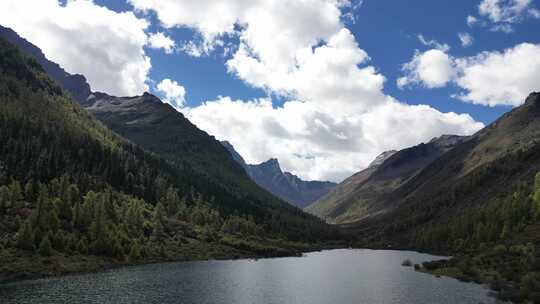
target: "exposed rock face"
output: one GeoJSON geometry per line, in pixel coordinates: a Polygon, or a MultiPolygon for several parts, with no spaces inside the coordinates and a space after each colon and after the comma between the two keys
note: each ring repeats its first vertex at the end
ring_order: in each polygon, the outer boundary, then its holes
{"type": "Polygon", "coordinates": [[[390,151],[386,151],[377,156],[370,164],[368,167],[371,168],[377,167],[379,166],[390,157],[396,153],[398,152],[396,150],[392,150],[390,151]]]}
{"type": "Polygon", "coordinates": [[[240,154],[234,148],[229,142],[225,141],[221,143],[228,149],[232,156],[245,170],[251,178],[254,181],[259,185],[273,194],[294,205],[300,208],[304,208],[329,192],[337,184],[331,182],[311,181],[305,181],[294,175],[288,172],[283,172],[277,159],[271,159],[260,164],[255,165],[247,164],[240,154]]]}

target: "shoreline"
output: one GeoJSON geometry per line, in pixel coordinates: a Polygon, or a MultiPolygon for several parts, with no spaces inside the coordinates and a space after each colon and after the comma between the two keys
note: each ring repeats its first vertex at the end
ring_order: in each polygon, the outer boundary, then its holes
{"type": "Polygon", "coordinates": [[[338,249],[345,249],[349,247],[333,245],[323,245],[321,246],[314,246],[300,250],[294,250],[291,248],[282,248],[288,251],[279,251],[268,254],[261,254],[237,251],[232,254],[218,255],[211,255],[203,257],[180,257],[176,258],[172,257],[161,259],[153,259],[134,261],[122,261],[111,258],[99,256],[53,256],[46,258],[35,256],[28,256],[27,258],[39,259],[47,263],[54,264],[53,259],[59,259],[64,260],[77,259],[82,267],[78,269],[63,271],[62,270],[54,272],[40,271],[3,272],[0,267],[0,285],[7,285],[13,283],[25,281],[30,281],[42,279],[103,272],[108,270],[121,268],[156,264],[169,263],[207,261],[234,261],[238,260],[283,258],[300,257],[307,253],[338,249]],[[84,261],[90,262],[85,264],[84,261]]]}

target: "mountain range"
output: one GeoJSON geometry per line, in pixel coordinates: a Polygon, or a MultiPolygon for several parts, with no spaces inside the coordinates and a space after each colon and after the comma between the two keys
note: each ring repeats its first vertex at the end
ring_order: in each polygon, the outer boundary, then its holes
{"type": "Polygon", "coordinates": [[[327,194],[305,210],[324,219],[329,222],[343,224],[357,221],[367,217],[386,212],[398,206],[384,198],[412,178],[430,163],[452,148],[466,141],[468,137],[449,135],[443,135],[428,142],[409,148],[398,151],[388,151],[381,154],[365,169],[348,178],[327,194]]]}
{"type": "Polygon", "coordinates": [[[414,266],[418,270],[488,283],[508,301],[540,300],[540,170],[540,93],[531,93],[523,103],[472,136],[445,135],[406,149],[382,153],[366,168],[337,185],[329,182],[305,181],[281,169],[277,158],[255,165],[247,164],[230,143],[220,142],[194,125],[184,116],[152,94],[146,93],[140,96],[120,97],[93,91],[83,75],[72,75],[47,59],[41,50],[9,29],[0,27],[0,266],[0,281],[30,273],[45,275],[101,269],[108,266],[170,260],[275,256],[285,256],[334,244],[360,247],[409,249],[453,255],[451,259],[414,266]]]}
{"type": "Polygon", "coordinates": [[[234,148],[229,142],[223,140],[222,144],[231,154],[234,160],[238,162],[244,169],[253,181],[276,196],[300,208],[305,208],[326,194],[337,185],[336,183],[325,181],[305,181],[298,177],[288,172],[283,172],[277,159],[271,159],[260,164],[247,164],[243,158],[234,148]]]}

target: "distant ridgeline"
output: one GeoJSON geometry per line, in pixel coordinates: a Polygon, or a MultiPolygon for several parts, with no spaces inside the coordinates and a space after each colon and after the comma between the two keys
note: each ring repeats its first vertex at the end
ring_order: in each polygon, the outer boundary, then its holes
{"type": "Polygon", "coordinates": [[[277,159],[271,159],[258,165],[247,164],[243,158],[234,148],[229,142],[223,140],[222,144],[231,154],[234,160],[243,167],[251,179],[263,188],[280,198],[300,208],[305,208],[326,194],[336,186],[335,183],[324,181],[305,181],[294,175],[288,172],[283,172],[277,159]]]}
{"type": "MultiPolygon", "coordinates": [[[[276,198],[253,183],[220,143],[198,129],[172,108],[148,94],[139,97],[119,98],[100,93],[91,93],[81,102],[88,110],[75,103],[62,87],[62,79],[70,79],[70,74],[54,72],[52,76],[62,76],[56,84],[46,73],[46,69],[63,69],[47,61],[40,51],[19,37],[18,45],[24,45],[29,58],[1,37],[8,35],[12,41],[19,36],[3,28],[0,37],[0,263],[0,280],[7,274],[26,272],[51,274],[100,268],[105,264],[168,259],[185,259],[219,257],[287,255],[337,237],[336,230],[314,217],[276,198]],[[42,263],[35,256],[43,256],[56,262],[42,263]],[[81,259],[80,255],[106,257],[81,259]]],[[[89,93],[82,94],[70,94],[78,99],[89,93]]],[[[79,81],[84,88],[86,81],[79,81]]]]}

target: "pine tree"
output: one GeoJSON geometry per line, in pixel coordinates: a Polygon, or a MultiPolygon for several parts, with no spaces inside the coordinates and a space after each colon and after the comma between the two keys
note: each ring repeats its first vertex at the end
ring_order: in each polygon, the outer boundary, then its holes
{"type": "Polygon", "coordinates": [[[10,196],[10,192],[7,186],[1,186],[0,189],[0,215],[6,214],[8,210],[11,206],[10,196]]]}
{"type": "Polygon", "coordinates": [[[74,207],[73,210],[73,226],[79,230],[79,231],[83,231],[87,229],[86,224],[89,221],[85,218],[85,214],[86,215],[80,202],[77,202],[74,207]]]}
{"type": "Polygon", "coordinates": [[[77,251],[81,254],[87,254],[88,252],[88,242],[86,238],[87,237],[82,237],[79,241],[77,245],[77,251]]]}
{"type": "Polygon", "coordinates": [[[99,254],[110,254],[112,250],[109,245],[109,241],[107,235],[107,224],[105,216],[105,212],[102,203],[98,203],[98,205],[96,208],[96,213],[90,229],[92,240],[94,241],[92,246],[94,253],[99,254]]]}
{"type": "Polygon", "coordinates": [[[176,189],[172,187],[169,187],[165,196],[164,203],[167,209],[168,215],[172,216],[176,215],[179,210],[180,199],[179,197],[176,189]]]}
{"type": "Polygon", "coordinates": [[[41,256],[46,257],[51,256],[52,252],[52,245],[48,233],[42,240],[40,243],[39,247],[38,252],[41,256]]]}
{"type": "Polygon", "coordinates": [[[29,250],[34,250],[34,235],[32,227],[30,222],[27,219],[22,225],[19,230],[17,234],[17,245],[20,249],[29,250]]]}
{"type": "Polygon", "coordinates": [[[511,231],[511,229],[508,223],[505,223],[502,231],[500,235],[500,239],[503,240],[507,239],[510,235],[511,231]]]}
{"type": "Polygon", "coordinates": [[[129,256],[130,260],[135,261],[141,258],[141,249],[138,241],[136,240],[132,242],[131,248],[129,254],[129,256]]]}
{"type": "Polygon", "coordinates": [[[22,190],[19,182],[15,180],[14,179],[9,186],[10,192],[10,199],[12,207],[18,207],[18,205],[23,199],[22,190]]]}
{"type": "Polygon", "coordinates": [[[26,201],[30,202],[34,202],[36,199],[36,185],[33,179],[31,179],[26,183],[24,192],[25,192],[24,196],[26,201]]]}

